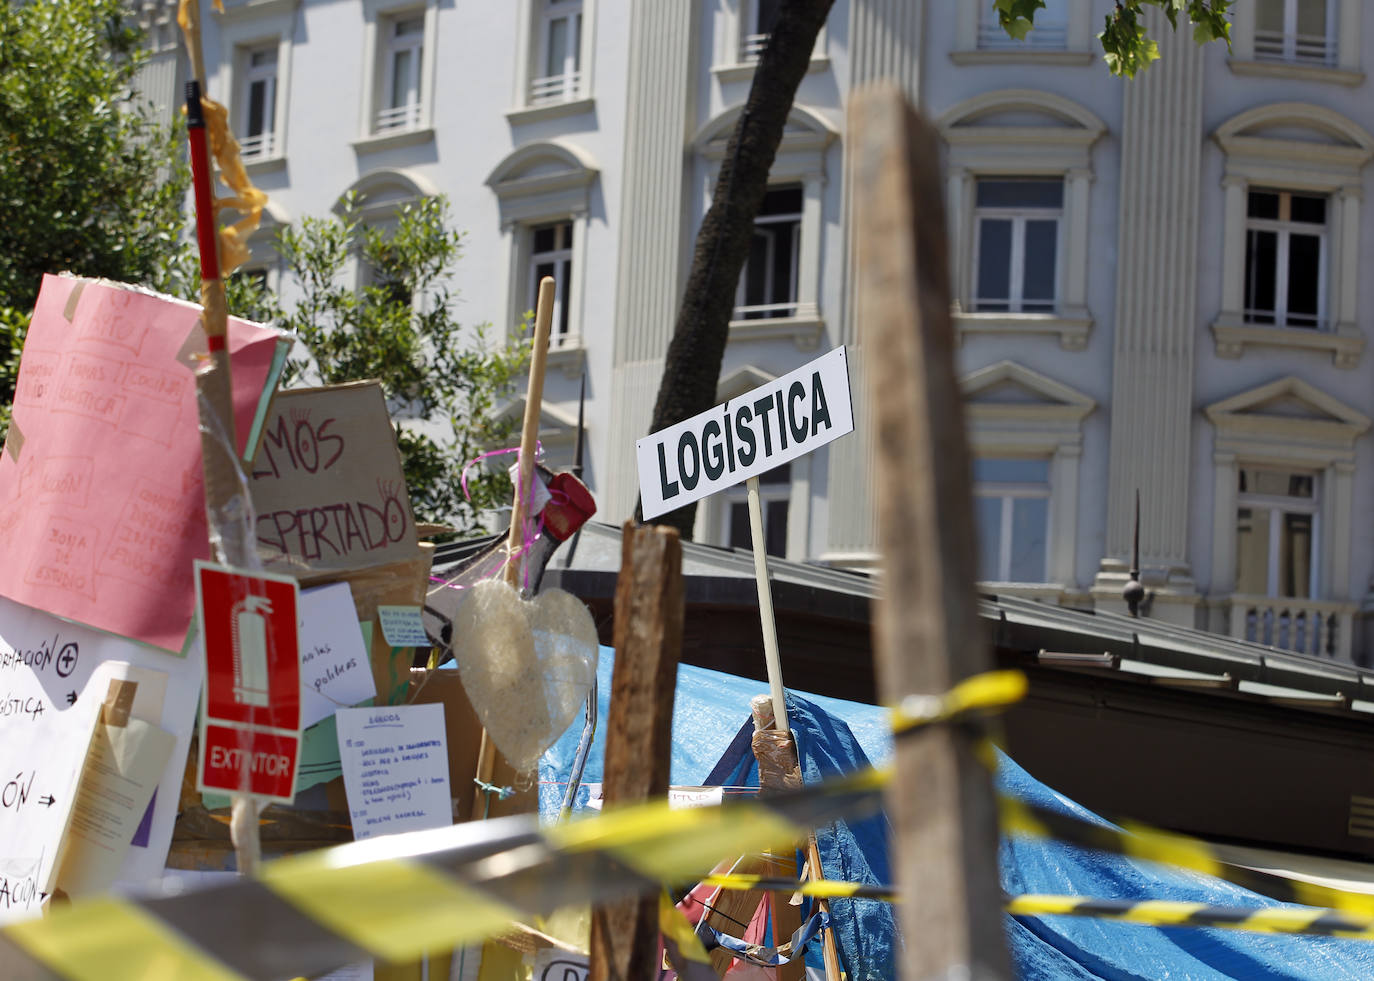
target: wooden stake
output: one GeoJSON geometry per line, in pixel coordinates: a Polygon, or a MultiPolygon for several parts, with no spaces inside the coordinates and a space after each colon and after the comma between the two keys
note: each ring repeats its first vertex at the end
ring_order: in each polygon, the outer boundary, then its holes
{"type": "Polygon", "coordinates": [[[524,545],[523,530],[528,502],[535,477],[535,463],[543,386],[556,284],[554,278],[545,276],[539,283],[532,354],[523,420],[518,462],[518,474],[507,546],[510,558],[506,567],[506,582],[519,589],[520,571],[524,564],[522,552],[524,545]]]}
{"type": "Polygon", "coordinates": [[[753,475],[746,482],[754,563],[766,667],[773,705],[775,725],[786,732],[790,730],[787,713],[769,576],[758,477],[753,475]]]}
{"type": "MultiPolygon", "coordinates": [[[[606,807],[667,795],[668,790],[673,706],[677,665],[681,649],[685,604],[678,531],[661,526],[636,527],[628,521],[623,528],[622,564],[616,588],[614,642],[616,652],[607,729],[603,784],[606,807]]],[[[634,981],[658,977],[658,898],[647,896],[593,909],[590,946],[590,981],[634,981]]]]}
{"type": "MultiPolygon", "coordinates": [[[[202,326],[207,339],[207,358],[195,371],[200,418],[205,503],[211,550],[216,561],[237,568],[257,568],[256,549],[247,518],[251,510],[243,499],[247,489],[239,459],[232,400],[231,364],[227,343],[227,305],[220,271],[208,147],[208,135],[203,124],[188,126],[195,189],[201,274],[202,326]]],[[[231,833],[239,874],[252,875],[261,854],[257,803],[248,793],[231,794],[231,833]]],[[[205,92],[205,75],[200,26],[199,0],[183,0],[184,37],[190,59],[196,100],[205,92]]],[[[191,122],[201,119],[200,105],[188,107],[191,122]]]]}
{"type": "MultiPolygon", "coordinates": [[[[877,524],[884,571],[884,593],[876,608],[876,649],[881,698],[894,705],[910,695],[943,693],[961,679],[991,668],[974,589],[976,551],[971,505],[970,466],[955,368],[939,147],[935,131],[909,107],[897,86],[884,83],[854,97],[851,114],[855,164],[858,297],[856,314],[862,333],[870,418],[876,439],[877,524]]],[[[997,867],[997,823],[990,774],[980,760],[978,738],[970,729],[941,726],[896,742],[896,777],[886,798],[893,824],[896,879],[904,899],[899,908],[905,941],[901,974],[906,978],[1009,978],[997,867]]]]}

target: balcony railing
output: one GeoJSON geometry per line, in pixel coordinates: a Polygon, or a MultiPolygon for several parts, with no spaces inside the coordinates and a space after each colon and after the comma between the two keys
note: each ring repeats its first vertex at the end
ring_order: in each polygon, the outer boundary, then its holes
{"type": "Polygon", "coordinates": [[[275,148],[274,132],[269,131],[257,135],[243,138],[240,144],[242,158],[246,161],[269,158],[273,155],[275,148]]]}
{"type": "Polygon", "coordinates": [[[1332,65],[1336,64],[1337,46],[1335,39],[1322,35],[1311,35],[1303,34],[1289,35],[1276,31],[1256,30],[1254,37],[1254,50],[1256,59],[1291,62],[1301,64],[1332,65]]]}
{"type": "Polygon", "coordinates": [[[375,128],[377,132],[381,132],[402,129],[411,129],[419,126],[421,117],[421,105],[417,102],[380,110],[377,114],[375,128]]]}
{"type": "Polygon", "coordinates": [[[1021,41],[1009,36],[997,22],[983,21],[979,26],[977,45],[979,49],[987,50],[1008,49],[1038,49],[1061,50],[1067,48],[1067,23],[1039,22],[1021,41]]]}
{"type": "Polygon", "coordinates": [[[1299,653],[1348,661],[1351,655],[1353,615],[1358,607],[1352,604],[1319,600],[1238,595],[1231,596],[1229,613],[1230,635],[1235,638],[1299,653]]]}
{"type": "Polygon", "coordinates": [[[529,100],[531,105],[541,105],[551,103],[572,101],[578,98],[580,87],[580,70],[567,73],[531,79],[529,100]]]}

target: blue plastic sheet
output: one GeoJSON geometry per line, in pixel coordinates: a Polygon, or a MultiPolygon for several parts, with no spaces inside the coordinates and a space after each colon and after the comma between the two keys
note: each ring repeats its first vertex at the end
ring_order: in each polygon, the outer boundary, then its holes
{"type": "MultiPolygon", "coordinates": [[[[1018,977],[1030,981],[1220,981],[1224,979],[1347,981],[1374,979],[1374,942],[1195,928],[1159,928],[1101,920],[1060,917],[1007,919],[1006,936],[1018,977]]],[[[1008,893],[1046,893],[1122,899],[1162,899],[1240,906],[1275,906],[1276,902],[1212,877],[1088,851],[1053,841],[1003,838],[999,855],[1002,885],[1008,893]]],[[[711,784],[707,777],[727,774],[730,785],[756,785],[756,773],[748,747],[750,697],[768,691],[765,683],[684,665],[679,668],[673,723],[672,784],[692,786],[711,784]]],[[[789,714],[807,782],[891,758],[891,741],[885,709],[816,695],[789,693],[789,714]]],[[[850,977],[860,981],[896,978],[892,960],[900,960],[900,944],[889,906],[869,901],[846,901],[850,908],[831,907],[842,958],[850,977]]],[[[823,829],[817,834],[824,867],[830,878],[890,883],[884,841],[885,818],[876,817],[849,827],[823,829]]],[[[1027,801],[1105,824],[1104,820],[1040,783],[1005,755],[999,756],[998,790],[1027,801]]],[[[540,767],[541,813],[548,819],[556,818],[581,726],[581,720],[545,754],[540,767]]],[[[599,667],[600,723],[583,780],[594,783],[602,781],[605,721],[610,697],[613,651],[602,647],[599,667]]],[[[581,790],[577,804],[585,806],[587,791],[581,790]]]]}

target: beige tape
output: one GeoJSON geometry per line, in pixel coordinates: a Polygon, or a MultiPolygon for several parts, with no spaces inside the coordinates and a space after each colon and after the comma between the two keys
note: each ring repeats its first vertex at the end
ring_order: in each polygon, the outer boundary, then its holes
{"type": "Polygon", "coordinates": [[[64,309],[64,317],[70,322],[73,320],[78,303],[81,296],[87,283],[86,279],[77,279],[67,299],[64,309]]]}
{"type": "Polygon", "coordinates": [[[17,464],[24,445],[25,439],[17,423],[12,418],[4,445],[4,449],[17,464]]]}
{"type": "Polygon", "coordinates": [[[104,723],[119,729],[127,726],[137,690],[137,682],[125,679],[115,679],[110,682],[105,700],[102,704],[102,715],[104,723]]]}

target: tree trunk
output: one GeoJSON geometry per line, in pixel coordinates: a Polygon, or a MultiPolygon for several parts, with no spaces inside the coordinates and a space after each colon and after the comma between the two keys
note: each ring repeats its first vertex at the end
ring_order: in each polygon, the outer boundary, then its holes
{"type": "MultiPolygon", "coordinates": [[[[667,357],[649,431],[655,432],[715,406],[716,392],[739,278],[747,257],[755,218],[767,188],[768,178],[799,83],[807,72],[815,42],[834,0],[792,0],[780,6],[780,14],[756,69],[750,93],[729,140],[708,211],[697,236],[692,265],[667,357]]],[[[685,541],[691,539],[696,506],[695,502],[653,519],[657,523],[677,528],[685,541]]]]}

